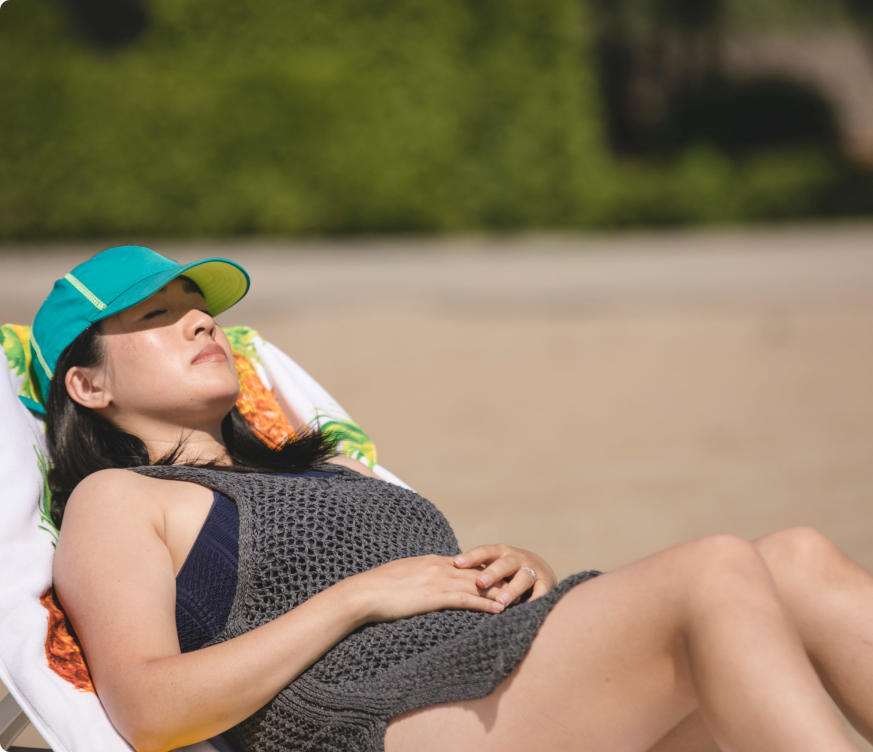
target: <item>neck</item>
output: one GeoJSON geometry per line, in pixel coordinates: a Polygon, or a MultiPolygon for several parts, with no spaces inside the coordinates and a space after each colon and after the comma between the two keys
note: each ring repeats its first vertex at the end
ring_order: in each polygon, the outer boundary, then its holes
{"type": "Polygon", "coordinates": [[[226,448],[218,430],[217,434],[211,431],[193,429],[179,433],[178,428],[175,438],[171,439],[155,436],[140,436],[148,448],[150,459],[153,462],[182,446],[175,460],[177,464],[190,464],[206,462],[215,462],[219,464],[232,464],[226,448]]]}
{"type": "Polygon", "coordinates": [[[186,426],[157,419],[150,419],[138,415],[134,425],[118,416],[111,421],[121,430],[138,437],[145,443],[149,453],[150,461],[154,462],[180,447],[176,462],[182,464],[209,462],[215,461],[219,464],[231,464],[221,432],[221,422],[186,426]]]}

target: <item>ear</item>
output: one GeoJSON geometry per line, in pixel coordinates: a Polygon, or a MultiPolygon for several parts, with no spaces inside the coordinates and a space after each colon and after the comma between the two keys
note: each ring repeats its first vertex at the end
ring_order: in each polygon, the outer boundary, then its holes
{"type": "Polygon", "coordinates": [[[106,387],[103,369],[87,368],[76,366],[69,369],[66,374],[64,380],[67,392],[71,399],[83,406],[92,409],[101,409],[107,407],[112,401],[112,397],[106,387]]]}

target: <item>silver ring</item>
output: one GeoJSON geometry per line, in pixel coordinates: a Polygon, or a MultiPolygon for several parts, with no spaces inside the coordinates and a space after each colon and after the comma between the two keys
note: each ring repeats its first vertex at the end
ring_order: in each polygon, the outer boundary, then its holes
{"type": "Polygon", "coordinates": [[[521,571],[525,571],[529,573],[533,578],[535,583],[537,581],[537,577],[536,573],[532,568],[528,567],[523,567],[522,566],[521,571]]]}

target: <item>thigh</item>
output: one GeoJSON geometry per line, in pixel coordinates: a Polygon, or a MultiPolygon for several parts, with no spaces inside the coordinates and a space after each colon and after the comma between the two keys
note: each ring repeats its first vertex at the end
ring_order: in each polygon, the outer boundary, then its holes
{"type": "Polygon", "coordinates": [[[720,752],[720,749],[712,737],[704,721],[700,710],[695,710],[675,727],[648,752],[720,752]]]}
{"type": "Polygon", "coordinates": [[[701,559],[694,557],[696,541],[667,550],[579,585],[564,596],[547,617],[524,660],[494,694],[480,700],[442,705],[407,713],[392,720],[386,734],[386,752],[474,752],[547,749],[553,752],[576,750],[588,752],[647,752],[697,708],[681,628],[687,609],[686,596],[690,568],[701,559]]]}

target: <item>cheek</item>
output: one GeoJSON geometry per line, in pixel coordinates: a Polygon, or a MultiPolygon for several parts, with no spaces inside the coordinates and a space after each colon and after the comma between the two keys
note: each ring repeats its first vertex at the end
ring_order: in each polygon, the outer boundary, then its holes
{"type": "Polygon", "coordinates": [[[109,388],[118,401],[148,402],[149,395],[159,395],[166,392],[167,387],[180,384],[183,380],[178,358],[169,357],[165,346],[150,332],[124,335],[111,339],[107,352],[106,370],[109,388]]]}

